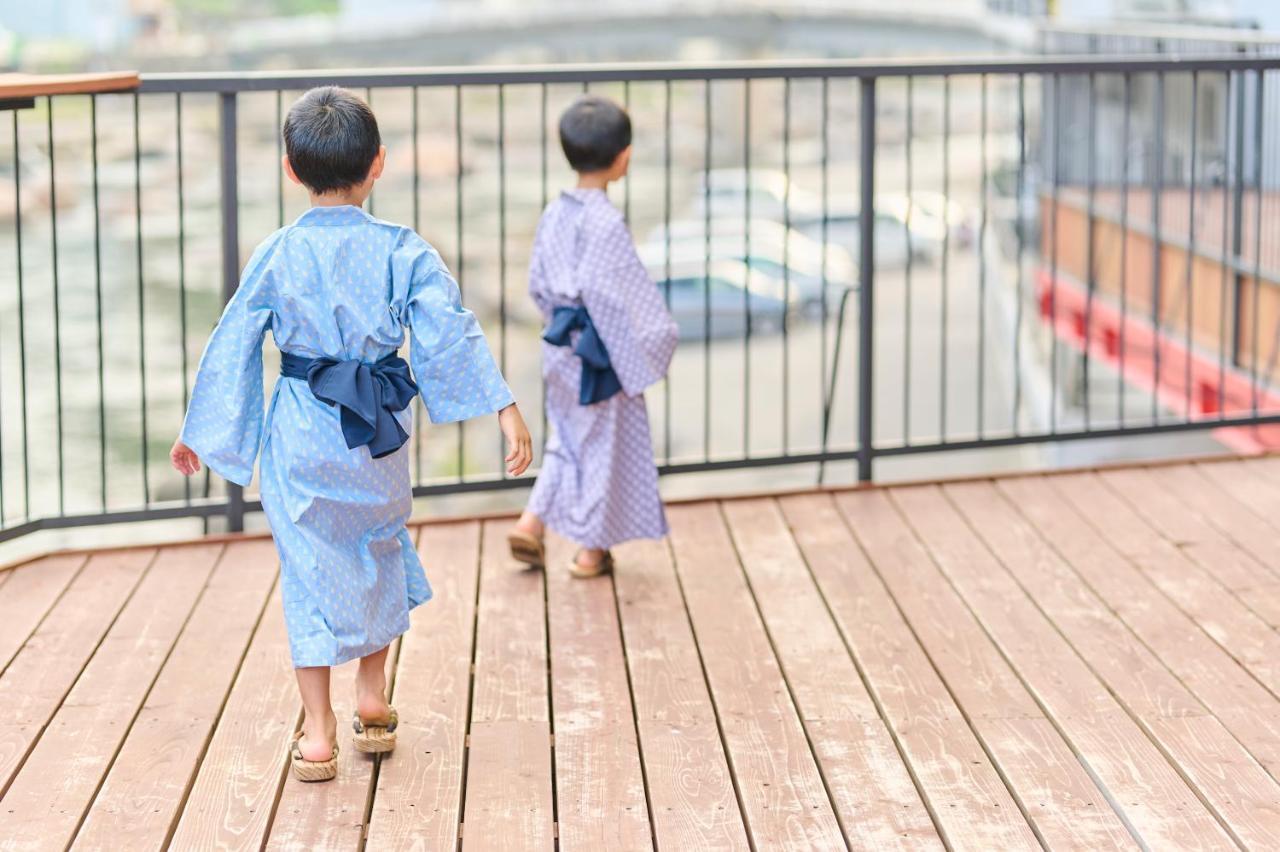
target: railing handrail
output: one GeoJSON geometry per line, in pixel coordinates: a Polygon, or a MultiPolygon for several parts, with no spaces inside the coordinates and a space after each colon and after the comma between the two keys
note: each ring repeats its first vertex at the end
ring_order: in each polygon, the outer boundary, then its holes
{"type": "Polygon", "coordinates": [[[91,94],[134,91],[140,86],[140,75],[135,71],[115,71],[113,72],[51,75],[22,73],[0,74],[0,101],[23,99],[53,95],[76,94],[91,94]]]}
{"type": "Polygon", "coordinates": [[[1185,57],[1146,55],[1126,56],[981,57],[971,58],[843,60],[790,60],[782,62],[733,61],[692,65],[680,62],[534,65],[475,67],[464,66],[281,71],[244,71],[142,74],[139,91],[143,93],[272,91],[280,89],[303,89],[326,84],[356,87],[378,87],[667,81],[686,80],[808,78],[828,77],[859,78],[1049,73],[1062,74],[1221,71],[1262,71],[1280,69],[1280,57],[1230,55],[1185,57]]]}

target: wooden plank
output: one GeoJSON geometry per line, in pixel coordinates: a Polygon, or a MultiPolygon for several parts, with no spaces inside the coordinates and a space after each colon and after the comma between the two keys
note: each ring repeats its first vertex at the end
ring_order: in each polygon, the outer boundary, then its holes
{"type": "Polygon", "coordinates": [[[942,848],[941,841],[906,768],[814,584],[775,500],[736,501],[724,503],[724,513],[752,590],[781,663],[850,845],[858,848],[881,849],[942,848]]]}
{"type": "Polygon", "coordinates": [[[21,764],[70,689],[155,556],[154,549],[94,557],[90,559],[0,677],[0,705],[6,709],[0,720],[0,798],[4,795],[21,764]]]}
{"type": "MultiPolygon", "coordinates": [[[[1263,522],[1269,530],[1280,530],[1280,483],[1274,482],[1275,474],[1267,463],[1270,459],[1245,461],[1230,461],[1197,464],[1190,467],[1201,479],[1213,484],[1213,494],[1225,495],[1224,506],[1243,512],[1252,520],[1263,522]]],[[[1280,561],[1270,556],[1262,560],[1280,574],[1280,561]]]]}
{"type": "Polygon", "coordinates": [[[472,708],[469,731],[469,751],[466,775],[463,838],[467,850],[551,850],[554,845],[554,806],[552,798],[552,762],[548,698],[543,572],[523,569],[510,560],[505,535],[510,521],[485,522],[482,535],[480,592],[472,708]]]}
{"type": "Polygon", "coordinates": [[[1049,847],[1088,848],[1123,846],[1127,839],[1122,826],[1078,760],[956,594],[939,575],[936,566],[885,492],[840,496],[837,503],[912,630],[1032,826],[1049,847]]]}
{"type": "Polygon", "coordinates": [[[708,683],[720,716],[724,738],[748,827],[758,849],[834,849],[844,846],[845,841],[781,671],[715,503],[673,507],[669,511],[673,552],[695,636],[700,645],[708,683]]]}
{"type": "MultiPolygon", "coordinates": [[[[998,487],[1097,598],[1146,645],[1161,662],[1240,742],[1274,777],[1280,777],[1280,715],[1275,698],[1191,621],[1190,617],[1157,591],[1136,567],[1122,558],[1046,480],[998,481],[998,487]]],[[[1200,709],[1187,703],[1182,692],[1165,687],[1134,652],[1116,631],[1107,629],[1105,620],[1098,619],[1089,624],[1099,637],[1115,638],[1113,646],[1101,638],[1086,656],[1111,679],[1135,678],[1128,700],[1142,715],[1172,717],[1194,716],[1200,709]]]]}
{"type": "Polygon", "coordinates": [[[433,588],[434,599],[411,613],[412,629],[401,640],[393,696],[401,715],[397,749],[381,761],[369,827],[367,848],[372,850],[409,848],[448,849],[456,844],[460,819],[468,701],[470,690],[481,526],[477,521],[421,527],[418,549],[433,588]]]}
{"type": "MultiPolygon", "coordinates": [[[[1148,740],[1149,727],[1140,727],[1111,692],[1123,694],[1129,683],[1105,684],[1006,571],[938,488],[895,490],[893,496],[943,570],[1096,779],[1110,795],[1113,804],[1151,849],[1179,845],[1189,837],[1206,837],[1216,842],[1224,841],[1218,825],[1155,744],[1148,740]]],[[[1280,801],[1280,789],[1215,720],[1200,726],[1206,741],[1216,743],[1245,767],[1240,773],[1206,777],[1198,787],[1220,819],[1249,844],[1274,845],[1277,824],[1263,815],[1271,796],[1280,801]]],[[[1189,763],[1184,745],[1173,736],[1156,740],[1183,770],[1189,763]]],[[[982,518],[982,525],[1004,530],[1016,523],[1007,504],[1004,513],[991,512],[982,518]]],[[[957,505],[965,503],[966,493],[985,486],[962,486],[953,491],[957,505]]],[[[1191,695],[1183,695],[1183,706],[1197,705],[1191,695]]],[[[1016,539],[1010,545],[1024,559],[1016,539]]],[[[1208,719],[1202,708],[1197,716],[1208,719]]]]}
{"type": "Polygon", "coordinates": [[[1280,696],[1280,635],[1194,564],[1175,547],[1156,533],[1122,500],[1105,487],[1095,474],[1053,476],[1048,480],[1113,547],[1139,568],[1144,575],[1275,696],[1280,696]]]}
{"type": "Polygon", "coordinates": [[[210,578],[209,583],[151,690],[74,842],[77,848],[96,849],[112,847],[134,849],[162,848],[167,840],[264,609],[276,578],[276,552],[270,541],[230,543],[210,578]]]}
{"type": "MultiPolygon", "coordinates": [[[[357,848],[363,835],[365,820],[379,757],[358,752],[351,743],[352,734],[351,719],[355,702],[355,681],[359,661],[351,661],[331,670],[331,697],[336,716],[339,751],[337,778],[320,784],[301,782],[290,773],[286,777],[266,845],[267,850],[351,850],[357,848]]],[[[393,642],[386,661],[389,680],[392,674],[400,639],[393,642]]]]}
{"type": "Polygon", "coordinates": [[[70,842],[159,671],[187,621],[223,548],[217,545],[162,550],[73,686],[5,795],[5,807],[0,810],[0,835],[9,839],[16,847],[65,846],[70,842]]]}
{"type": "Polygon", "coordinates": [[[656,846],[660,849],[747,851],[749,845],[691,628],[681,599],[667,542],[640,540],[614,549],[619,568],[613,575],[647,779],[656,846]]]}
{"type": "Polygon", "coordinates": [[[610,849],[642,850],[654,848],[644,783],[612,581],[607,576],[585,580],[574,578],[564,567],[574,558],[575,546],[558,536],[548,535],[547,549],[549,568],[546,575],[547,610],[555,748],[555,769],[559,849],[563,851],[610,849]]]}
{"type": "MultiPolygon", "coordinates": [[[[1273,627],[1280,625],[1280,577],[1245,549],[1240,547],[1201,515],[1202,497],[1210,497],[1207,502],[1230,507],[1230,500],[1216,502],[1208,492],[1213,487],[1187,467],[1167,467],[1151,471],[1136,469],[1101,473],[1101,480],[1123,498],[1137,514],[1181,553],[1201,568],[1203,573],[1224,587],[1259,617],[1273,627]],[[1179,475],[1192,477],[1190,487],[1179,475]]],[[[1239,531],[1247,530],[1247,514],[1227,511],[1235,520],[1226,522],[1239,531]]],[[[1273,559],[1280,554],[1275,531],[1269,530],[1267,550],[1274,550],[1273,559]]]]}
{"type": "Polygon", "coordinates": [[[1,577],[5,582],[0,591],[0,675],[6,668],[86,562],[86,556],[53,555],[11,570],[1,577]]]}
{"type": "MultiPolygon", "coordinates": [[[[1280,626],[1280,573],[1280,528],[1272,524],[1265,515],[1250,508],[1243,495],[1230,487],[1224,487],[1215,479],[1205,474],[1203,467],[1183,466],[1160,471],[1161,482],[1187,506],[1223,536],[1252,556],[1264,569],[1253,584],[1233,590],[1242,600],[1275,627],[1280,626]]],[[[1280,493],[1277,493],[1273,508],[1280,512],[1280,493]]]]}
{"type": "Polygon", "coordinates": [[[102,93],[135,90],[139,84],[138,72],[126,71],[79,74],[39,74],[17,73],[0,74],[0,100],[26,98],[45,95],[102,93]]]}
{"type": "Polygon", "coordinates": [[[967,722],[881,581],[853,537],[830,495],[815,494],[786,498],[780,502],[794,536],[860,669],[865,673],[868,690],[890,727],[944,840],[950,849],[1039,849],[1039,844],[967,722]]]}
{"type": "Polygon", "coordinates": [[[286,747],[300,720],[301,709],[286,636],[280,592],[278,583],[264,612],[208,746],[170,844],[171,849],[260,849],[274,812],[287,761],[286,747]]]}

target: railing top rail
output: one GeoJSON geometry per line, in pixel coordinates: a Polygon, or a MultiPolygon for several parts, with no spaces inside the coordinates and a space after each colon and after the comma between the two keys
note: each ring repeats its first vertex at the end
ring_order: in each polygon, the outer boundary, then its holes
{"type": "Polygon", "coordinates": [[[859,78],[1001,74],[1238,71],[1280,69],[1280,58],[1231,55],[1187,57],[1139,55],[1122,57],[1074,56],[990,58],[966,58],[760,62],[730,62],[696,65],[681,63],[639,63],[466,67],[312,70],[284,72],[223,72],[141,75],[141,92],[228,92],[310,88],[317,85],[340,85],[354,87],[389,87],[687,80],[844,77],[859,78]]]}
{"type": "Polygon", "coordinates": [[[137,71],[118,71],[102,73],[43,75],[19,73],[0,74],[0,100],[13,100],[47,95],[70,94],[87,94],[111,92],[130,91],[137,89],[141,80],[137,71]]]}

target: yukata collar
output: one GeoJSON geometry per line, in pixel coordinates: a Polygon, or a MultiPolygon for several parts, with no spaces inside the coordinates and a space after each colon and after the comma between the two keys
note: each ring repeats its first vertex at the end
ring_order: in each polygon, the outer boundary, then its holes
{"type": "Polygon", "coordinates": [[[593,188],[576,188],[564,189],[561,193],[562,196],[584,204],[596,199],[607,199],[607,194],[603,189],[593,188]]]}
{"type": "Polygon", "coordinates": [[[312,207],[299,216],[295,221],[294,226],[336,226],[356,224],[364,222],[374,221],[373,217],[362,208],[352,205],[339,205],[337,206],[318,206],[312,207]]]}

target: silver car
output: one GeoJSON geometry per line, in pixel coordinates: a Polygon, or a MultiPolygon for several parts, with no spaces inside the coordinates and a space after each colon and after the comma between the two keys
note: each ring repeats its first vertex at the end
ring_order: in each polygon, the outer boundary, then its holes
{"type": "Polygon", "coordinates": [[[794,292],[787,301],[779,281],[733,260],[673,262],[664,263],[649,266],[649,272],[667,299],[670,311],[677,324],[681,342],[697,341],[706,338],[741,337],[747,334],[769,334],[779,332],[798,311],[799,302],[794,292]]]}

